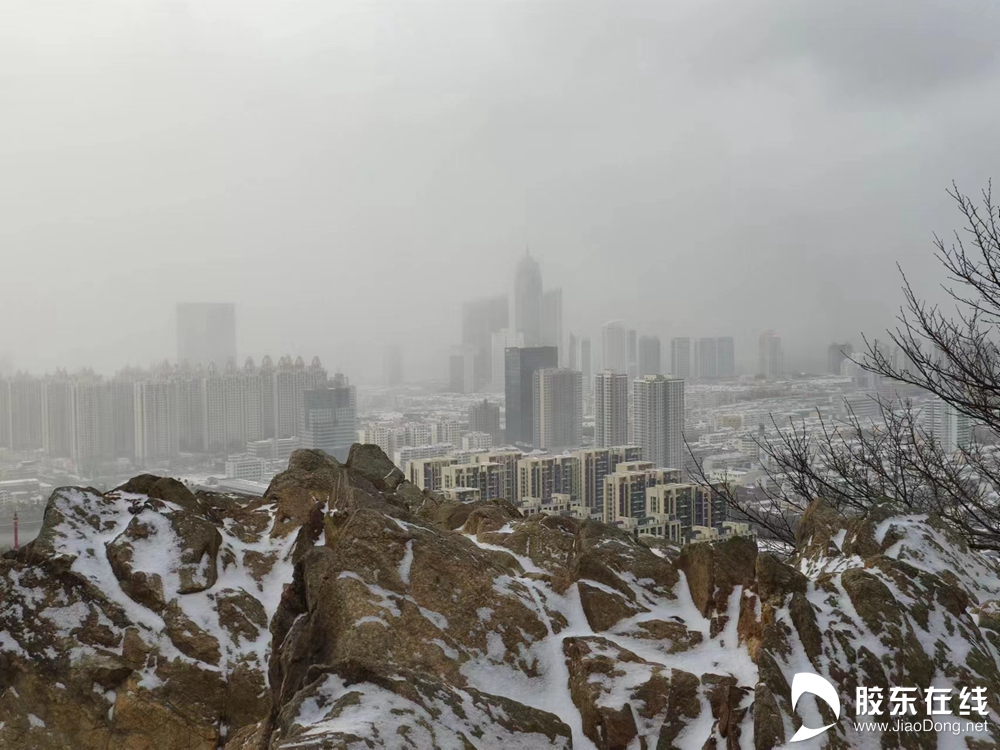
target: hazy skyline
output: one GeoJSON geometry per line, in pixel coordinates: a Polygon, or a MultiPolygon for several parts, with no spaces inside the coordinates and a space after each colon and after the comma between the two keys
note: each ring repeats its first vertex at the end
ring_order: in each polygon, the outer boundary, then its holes
{"type": "Polygon", "coordinates": [[[952,180],[974,193],[999,171],[991,149],[1000,67],[994,39],[1000,8],[985,1],[864,3],[580,2],[353,3],[289,2],[38,2],[0,8],[0,88],[5,104],[0,134],[4,322],[0,327],[0,354],[33,371],[91,366],[102,372],[173,356],[176,302],[236,302],[239,356],[315,355],[359,380],[380,378],[383,344],[402,342],[410,375],[445,371],[447,346],[458,342],[461,302],[507,290],[526,244],[539,261],[545,285],[564,289],[564,330],[596,338],[602,321],[621,317],[645,334],[737,337],[737,360],[752,363],[759,331],[775,329],[791,354],[824,367],[827,344],[882,332],[902,300],[895,265],[901,263],[919,291],[933,298],[943,277],[932,257],[932,233],[947,235],[961,223],[944,191],[952,180]]]}

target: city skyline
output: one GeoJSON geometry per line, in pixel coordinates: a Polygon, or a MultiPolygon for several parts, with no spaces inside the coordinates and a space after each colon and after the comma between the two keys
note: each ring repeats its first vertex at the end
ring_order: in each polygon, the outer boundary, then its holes
{"type": "MultiPolygon", "coordinates": [[[[415,366],[406,344],[395,342],[385,345],[379,354],[378,369],[368,368],[360,382],[398,385],[404,382],[449,381],[453,389],[462,392],[502,392],[502,363],[496,355],[508,346],[525,346],[524,323],[517,323],[519,274],[525,274],[537,300],[532,301],[531,337],[558,348],[560,366],[569,366],[569,357],[575,354],[578,359],[573,369],[583,369],[582,341],[598,340],[598,366],[624,371],[632,380],[644,374],[642,356],[653,358],[652,348],[643,353],[642,346],[660,346],[659,370],[673,374],[677,342],[690,341],[687,370],[680,370],[679,377],[729,377],[761,373],[756,347],[735,345],[736,337],[663,337],[654,325],[639,325],[617,318],[601,322],[592,338],[589,331],[570,325],[564,319],[563,288],[544,286],[538,261],[528,251],[517,262],[509,292],[470,299],[460,303],[460,342],[435,351],[430,371],[415,366]],[[718,362],[706,370],[703,364],[706,343],[713,346],[712,358],[725,363],[720,370],[718,362]],[[393,370],[391,384],[387,378],[390,356],[393,370]],[[617,341],[617,349],[610,355],[604,352],[617,341]],[[409,363],[404,376],[403,361],[409,363]]],[[[225,361],[243,362],[254,357],[236,348],[238,311],[233,303],[204,302],[174,304],[175,356],[152,359],[146,366],[156,367],[166,363],[222,368],[225,361]]],[[[24,372],[8,354],[0,358],[0,376],[24,372]]],[[[815,373],[828,372],[830,344],[822,347],[823,359],[814,355],[815,373]]],[[[782,371],[789,370],[786,341],[782,343],[782,371]]],[[[98,369],[86,363],[72,372],[98,369]]],[[[122,370],[144,365],[130,362],[117,369],[122,370]]],[[[585,391],[593,388],[592,377],[585,380],[585,391]]],[[[757,331],[752,337],[755,345],[761,335],[757,331]]],[[[819,353],[820,347],[814,339],[812,348],[819,353]]],[[[101,375],[111,375],[114,371],[103,370],[101,375]]],[[[57,365],[54,373],[67,368],[57,365]]]]}
{"type": "MultiPolygon", "coordinates": [[[[237,305],[239,352],[310,351],[371,383],[381,374],[381,343],[401,342],[411,375],[420,380],[443,377],[442,353],[460,336],[456,302],[507,292],[515,260],[527,244],[545,276],[563,289],[564,329],[595,334],[602,322],[620,317],[661,338],[733,335],[745,370],[759,330],[781,330],[789,367],[822,372],[828,343],[878,336],[891,324],[900,299],[897,260],[920,292],[939,298],[930,258],[934,233],[947,235],[951,222],[947,185],[984,185],[991,167],[968,144],[983,142],[987,121],[963,103],[983,99],[995,70],[978,30],[990,27],[970,8],[914,8],[914,24],[897,29],[878,6],[852,8],[858,23],[835,23],[837,38],[855,42],[839,48],[829,42],[826,10],[766,4],[757,16],[735,10],[720,27],[708,10],[642,2],[622,25],[609,7],[555,24],[556,10],[494,5],[441,12],[416,5],[398,16],[372,9],[387,25],[349,14],[342,24],[320,24],[300,40],[275,34],[262,49],[254,24],[221,30],[207,10],[130,8],[125,25],[107,21],[119,10],[99,0],[90,11],[72,8],[49,55],[36,55],[36,41],[53,32],[42,3],[7,13],[4,55],[20,74],[8,92],[14,116],[1,124],[5,152],[22,185],[9,196],[3,243],[10,249],[3,292],[18,319],[0,331],[0,358],[30,372],[90,366],[102,372],[174,356],[172,307],[181,300],[227,300],[237,305]],[[882,60],[884,46],[860,32],[866,21],[902,40],[878,82],[859,74],[858,59],[882,60]],[[932,29],[972,35],[960,59],[921,41],[932,29]],[[678,67],[670,56],[722,37],[725,55],[678,67]],[[928,124],[902,139],[889,136],[895,119],[928,124]],[[739,70],[739,86],[714,86],[726,61],[739,70]],[[339,72],[317,86],[312,73],[337,55],[339,72]],[[422,34],[397,38],[397,23],[413,23],[422,34]],[[278,267],[288,268],[295,283],[274,283],[278,267]],[[780,44],[769,43],[778,28],[794,29],[780,44]],[[82,43],[95,31],[102,35],[99,50],[82,43]],[[64,101],[76,102],[73,118],[60,116],[64,101]],[[945,73],[915,77],[936,61],[945,73]],[[229,137],[234,121],[242,122],[242,138],[229,137]],[[154,93],[136,82],[163,81],[154,93]],[[194,53],[200,75],[184,63],[194,53]],[[456,43],[451,28],[469,32],[456,43]],[[469,64],[447,64],[457,54],[469,64]]],[[[308,26],[324,13],[314,6],[301,12],[275,8],[270,23],[308,26]]]]}

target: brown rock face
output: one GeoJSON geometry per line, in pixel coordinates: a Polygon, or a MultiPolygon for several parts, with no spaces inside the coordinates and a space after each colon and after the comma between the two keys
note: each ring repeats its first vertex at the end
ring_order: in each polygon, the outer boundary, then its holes
{"type": "MultiPolygon", "coordinates": [[[[831,681],[843,699],[840,721],[823,705],[818,710],[831,727],[820,740],[823,750],[875,746],[905,750],[938,746],[934,731],[860,738],[852,723],[854,690],[861,685],[928,687],[943,676],[955,685],[984,686],[993,712],[1000,692],[1000,574],[991,560],[963,546],[946,523],[933,517],[894,515],[888,504],[847,519],[816,502],[802,520],[802,545],[788,558],[760,552],[750,539],[691,545],[668,561],[622,530],[567,517],[523,516],[505,502],[454,503],[414,488],[374,446],[355,446],[346,465],[317,452],[299,451],[263,499],[190,492],[179,483],[145,475],[110,493],[64,487],[51,497],[41,535],[28,549],[0,559],[0,748],[18,750],[365,748],[472,749],[543,748],[772,750],[784,746],[801,719],[791,705],[791,681],[804,664],[831,681]]],[[[964,742],[971,748],[1000,746],[1000,732],[990,715],[984,736],[964,742]]]]}
{"type": "Polygon", "coordinates": [[[718,543],[702,543],[690,545],[683,550],[677,561],[677,567],[685,573],[694,603],[705,616],[709,617],[714,613],[723,613],[727,610],[729,598],[737,585],[748,587],[753,584],[757,550],[755,542],[747,538],[737,537],[718,543]]]}
{"type": "Polygon", "coordinates": [[[92,490],[61,488],[49,500],[44,527],[30,554],[0,561],[0,747],[21,750],[137,748],[219,748],[225,735],[262,720],[270,711],[266,681],[267,629],[281,584],[288,548],[265,537],[274,511],[264,500],[228,496],[195,496],[178,482],[145,475],[104,496],[92,490]],[[271,562],[254,573],[241,562],[252,553],[271,562]]]}

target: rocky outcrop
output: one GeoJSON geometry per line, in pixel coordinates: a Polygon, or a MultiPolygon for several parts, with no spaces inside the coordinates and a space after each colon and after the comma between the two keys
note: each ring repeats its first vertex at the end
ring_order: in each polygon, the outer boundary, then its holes
{"type": "Polygon", "coordinates": [[[265,680],[270,643],[268,628],[286,581],[291,579],[290,543],[267,535],[274,518],[273,502],[232,496],[194,494],[177,481],[144,475],[109,493],[73,488],[58,489],[50,498],[39,538],[0,561],[0,748],[61,748],[218,748],[230,733],[263,720],[271,711],[265,680]]]}
{"type": "MultiPolygon", "coordinates": [[[[414,488],[375,446],[354,446],[346,464],[314,451],[298,451],[262,499],[189,492],[180,482],[145,475],[110,493],[66,487],[53,493],[38,540],[0,561],[0,748],[232,748],[544,748],[769,750],[785,746],[803,720],[834,726],[800,748],[924,748],[952,746],[935,732],[861,732],[854,727],[856,686],[985,687],[993,712],[1000,692],[1000,577],[992,560],[967,549],[947,525],[934,517],[903,515],[884,505],[856,518],[843,518],[819,501],[808,509],[794,555],[779,556],[744,538],[692,545],[676,553],[648,547],[615,527],[563,517],[527,516],[506,502],[453,503],[414,488]],[[843,703],[840,718],[806,695],[793,711],[790,687],[797,672],[817,673],[833,683],[843,703]]],[[[954,747],[1000,747],[993,713],[983,731],[954,747]]]]}

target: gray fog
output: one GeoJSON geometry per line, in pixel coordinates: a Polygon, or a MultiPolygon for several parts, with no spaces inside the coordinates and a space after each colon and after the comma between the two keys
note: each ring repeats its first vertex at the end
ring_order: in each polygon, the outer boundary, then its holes
{"type": "Polygon", "coordinates": [[[601,323],[614,317],[661,336],[734,335],[741,362],[756,357],[755,336],[768,327],[782,334],[789,364],[821,367],[828,344],[885,328],[901,301],[896,263],[901,263],[920,291],[934,298],[941,275],[932,258],[932,238],[961,224],[945,192],[952,180],[973,193],[998,173],[995,143],[1000,102],[999,5],[985,0],[677,2],[366,2],[15,0],[0,5],[0,269],[0,358],[34,371],[92,366],[100,372],[174,357],[174,303],[189,301],[235,302],[240,356],[315,354],[359,381],[380,376],[383,343],[403,343],[409,376],[444,375],[447,347],[459,340],[461,302],[506,290],[526,245],[538,259],[546,286],[563,287],[566,330],[596,337],[601,323]]]}

